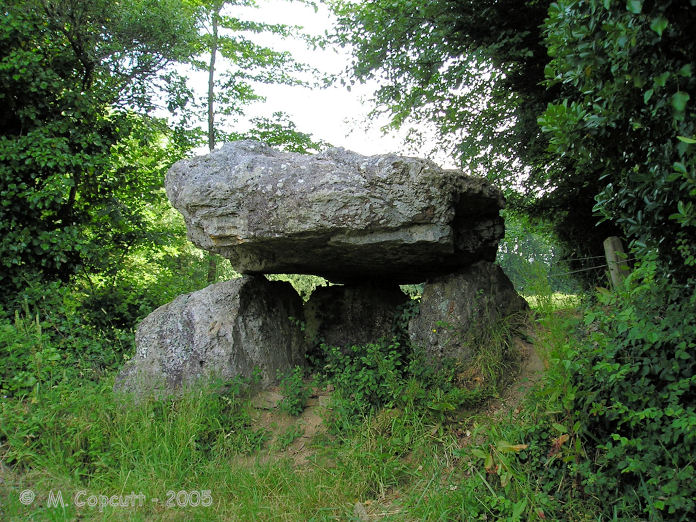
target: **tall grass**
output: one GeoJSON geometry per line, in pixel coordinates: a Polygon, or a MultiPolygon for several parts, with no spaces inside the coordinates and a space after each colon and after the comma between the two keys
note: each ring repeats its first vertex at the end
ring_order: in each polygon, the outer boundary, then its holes
{"type": "MultiPolygon", "coordinates": [[[[530,335],[550,368],[543,381],[515,409],[494,405],[503,386],[513,379],[516,369],[510,335],[521,325],[508,322],[480,336],[473,373],[429,371],[419,354],[400,344],[386,343],[354,348],[351,356],[339,351],[329,352],[321,376],[321,385],[334,390],[326,406],[315,413],[322,416],[327,427],[311,439],[304,437],[301,417],[278,423],[289,427],[271,443],[273,423],[258,423],[262,415],[285,416],[280,409],[265,413],[254,408],[243,383],[213,383],[172,398],[114,396],[112,391],[113,375],[86,381],[70,373],[46,386],[0,399],[0,461],[3,467],[0,495],[1,518],[24,520],[252,520],[256,519],[303,520],[356,519],[364,515],[395,520],[590,519],[594,505],[580,494],[570,465],[582,455],[571,413],[573,393],[564,364],[573,347],[574,314],[558,313],[558,302],[539,292],[535,327],[530,335]],[[127,507],[75,505],[75,493],[82,499],[142,494],[144,501],[127,507]],[[301,444],[307,456],[306,464],[296,465],[288,450],[301,444]],[[37,498],[28,506],[19,501],[21,491],[32,490],[37,498]],[[61,491],[65,506],[49,506],[51,492],[61,491]]],[[[305,397],[302,379],[291,379],[284,394],[305,397]]]]}

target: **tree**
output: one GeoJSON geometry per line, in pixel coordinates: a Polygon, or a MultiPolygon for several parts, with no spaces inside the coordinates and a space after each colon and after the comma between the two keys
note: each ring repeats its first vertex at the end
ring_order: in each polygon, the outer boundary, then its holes
{"type": "Polygon", "coordinates": [[[577,176],[567,158],[549,152],[549,137],[542,132],[537,120],[549,103],[561,94],[562,85],[544,85],[544,71],[548,61],[542,28],[549,2],[537,0],[380,0],[364,3],[337,0],[333,5],[338,16],[337,41],[353,49],[354,59],[350,69],[357,82],[375,78],[381,84],[375,95],[375,114],[388,113],[393,127],[431,121],[437,132],[437,148],[452,153],[464,169],[496,181],[504,190],[510,204],[517,209],[539,217],[552,219],[570,257],[576,258],[601,255],[603,238],[619,232],[610,221],[596,227],[598,219],[593,213],[594,198],[602,186],[596,174],[577,176]]]}
{"type": "MultiPolygon", "coordinates": [[[[188,62],[193,68],[206,73],[208,80],[204,105],[207,116],[206,127],[206,141],[210,151],[221,141],[237,134],[227,130],[236,124],[249,104],[264,100],[257,92],[256,85],[263,84],[307,85],[306,81],[300,78],[300,74],[313,72],[304,64],[297,62],[288,51],[280,51],[255,43],[254,35],[272,35],[280,38],[301,37],[300,28],[279,24],[269,24],[247,20],[234,15],[233,7],[256,7],[254,0],[202,0],[198,22],[200,34],[197,39],[195,49],[188,62]]],[[[201,119],[189,111],[185,116],[194,127],[201,119]]],[[[192,110],[197,111],[198,107],[194,101],[192,110]]]]}
{"type": "Polygon", "coordinates": [[[233,133],[229,136],[232,140],[251,139],[261,141],[280,150],[305,154],[322,151],[332,145],[322,140],[316,140],[309,134],[298,130],[295,124],[285,112],[274,112],[271,118],[267,117],[256,117],[251,119],[252,128],[246,132],[240,133],[233,133]]]}
{"type": "Polygon", "coordinates": [[[65,280],[79,269],[98,270],[119,255],[119,249],[135,240],[140,226],[138,204],[152,197],[161,177],[160,157],[141,156],[137,162],[124,161],[134,147],[149,146],[160,139],[162,128],[145,115],[154,105],[152,95],[158,87],[157,76],[168,64],[188,53],[195,26],[191,10],[184,1],[172,0],[132,0],[116,3],[99,0],[10,0],[4,4],[0,35],[0,99],[5,107],[0,118],[0,283],[6,291],[2,299],[8,299],[29,280],[65,280]]]}
{"type": "Polygon", "coordinates": [[[443,145],[471,170],[486,175],[492,170],[500,171],[499,176],[518,178],[521,158],[530,168],[538,168],[538,158],[549,158],[544,153],[547,142],[536,125],[536,118],[550,96],[541,84],[546,60],[540,28],[546,13],[544,2],[517,0],[490,1],[456,0],[378,0],[370,3],[334,2],[333,7],[338,19],[336,38],[340,44],[352,47],[354,56],[350,71],[357,81],[376,79],[381,83],[375,95],[376,113],[387,113],[391,118],[391,125],[397,127],[409,122],[432,121],[439,132],[439,147],[443,145]],[[510,157],[510,147],[519,152],[517,157],[510,157]]]}
{"type": "MultiPolygon", "coordinates": [[[[298,35],[298,28],[280,24],[267,24],[245,20],[230,14],[226,7],[256,7],[254,0],[206,0],[201,3],[199,21],[200,33],[195,54],[190,61],[194,68],[206,72],[208,77],[205,107],[207,116],[206,137],[209,151],[213,151],[220,140],[239,139],[245,137],[272,137],[277,143],[286,138],[292,140],[302,139],[310,149],[314,146],[308,136],[300,137],[286,116],[277,117],[273,127],[268,119],[260,119],[256,122],[266,127],[266,132],[261,129],[245,134],[225,130],[244,114],[244,108],[251,103],[264,100],[255,90],[255,83],[296,85],[305,84],[296,74],[308,71],[308,67],[295,61],[288,52],[275,50],[255,43],[252,35],[264,33],[285,38],[298,35]],[[276,132],[272,135],[267,131],[273,128],[276,132]]],[[[208,282],[213,283],[217,276],[217,257],[213,254],[208,254],[208,282]]],[[[193,116],[189,111],[187,117],[193,116]]]]}
{"type": "Polygon", "coordinates": [[[648,3],[636,0],[627,2],[562,0],[551,6],[546,24],[547,43],[552,59],[546,70],[549,85],[562,87],[562,96],[550,104],[540,120],[554,153],[568,160],[573,177],[600,179],[595,211],[621,227],[640,256],[657,248],[667,271],[683,283],[696,275],[696,112],[696,42],[692,36],[696,23],[696,6],[669,0],[648,3]]]}

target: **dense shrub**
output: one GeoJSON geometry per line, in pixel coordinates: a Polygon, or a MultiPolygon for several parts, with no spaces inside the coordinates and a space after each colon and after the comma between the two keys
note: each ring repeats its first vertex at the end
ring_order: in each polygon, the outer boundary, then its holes
{"type": "Polygon", "coordinates": [[[41,387],[49,387],[62,380],[97,379],[120,366],[134,347],[134,337],[132,328],[92,323],[89,316],[82,313],[82,296],[76,291],[56,282],[35,286],[29,286],[17,297],[11,310],[0,309],[0,394],[7,396],[36,395],[41,387]]]}
{"type": "Polygon", "coordinates": [[[693,481],[696,450],[696,360],[693,355],[696,344],[696,296],[681,298],[684,289],[655,280],[656,263],[648,262],[632,275],[625,291],[618,294],[602,293],[598,307],[586,313],[585,320],[589,334],[574,363],[574,382],[577,390],[576,407],[584,426],[590,461],[579,467],[587,493],[600,498],[609,516],[619,512],[623,516],[687,519],[696,514],[696,486],[693,481]]]}
{"type": "Polygon", "coordinates": [[[694,259],[696,240],[696,145],[696,41],[693,36],[696,19],[695,2],[675,1],[560,0],[550,5],[545,25],[546,43],[551,60],[545,70],[548,86],[561,90],[556,103],[550,103],[538,122],[549,137],[551,149],[567,162],[572,176],[591,186],[597,201],[595,209],[607,221],[622,228],[625,236],[633,241],[634,250],[641,256],[657,248],[665,270],[683,283],[696,275],[694,259]]]}
{"type": "Polygon", "coordinates": [[[403,382],[405,361],[407,356],[407,350],[397,343],[383,342],[350,347],[345,353],[340,347],[325,347],[326,360],[324,371],[334,385],[346,398],[350,398],[355,413],[364,413],[373,408],[377,408],[391,403],[398,394],[403,382]]]}

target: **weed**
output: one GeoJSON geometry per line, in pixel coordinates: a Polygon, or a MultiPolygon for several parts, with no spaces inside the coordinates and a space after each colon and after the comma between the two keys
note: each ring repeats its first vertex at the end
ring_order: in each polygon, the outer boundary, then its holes
{"type": "Polygon", "coordinates": [[[304,435],[305,431],[304,427],[300,424],[296,424],[289,427],[284,431],[282,433],[278,434],[274,442],[275,449],[279,451],[283,451],[287,449],[293,442],[304,435]]]}
{"type": "Polygon", "coordinates": [[[14,323],[6,322],[0,323],[0,395],[11,396],[31,393],[36,396],[41,385],[49,385],[54,382],[54,375],[58,367],[58,362],[62,358],[61,354],[51,342],[49,337],[44,331],[44,325],[40,320],[38,314],[32,317],[27,307],[23,313],[15,312],[14,323]]]}
{"type": "Polygon", "coordinates": [[[408,328],[409,323],[412,318],[418,315],[420,304],[420,297],[414,297],[397,307],[394,317],[392,328],[392,337],[402,344],[409,343],[408,328]]]}
{"type": "Polygon", "coordinates": [[[332,405],[334,411],[351,418],[356,418],[361,414],[365,414],[377,408],[391,404],[399,396],[402,385],[404,368],[406,364],[407,350],[397,342],[384,342],[351,347],[346,351],[336,347],[321,346],[324,352],[325,362],[323,370],[326,377],[335,387],[338,392],[332,405]]]}
{"type": "Polygon", "coordinates": [[[295,366],[294,369],[285,375],[279,371],[278,376],[283,397],[279,404],[280,410],[290,415],[296,416],[301,415],[305,408],[311,393],[312,384],[308,385],[304,382],[305,370],[299,366],[295,366]]]}

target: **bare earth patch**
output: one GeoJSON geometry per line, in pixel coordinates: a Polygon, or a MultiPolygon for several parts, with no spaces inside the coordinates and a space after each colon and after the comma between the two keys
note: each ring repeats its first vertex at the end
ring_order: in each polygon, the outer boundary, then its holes
{"type": "MultiPolygon", "coordinates": [[[[316,436],[326,434],[327,430],[323,422],[327,405],[331,395],[331,387],[314,389],[301,416],[294,417],[280,411],[279,404],[283,397],[277,386],[258,393],[252,400],[254,426],[269,431],[270,439],[266,445],[267,449],[260,454],[249,456],[240,456],[235,459],[239,465],[253,465],[253,463],[265,463],[284,458],[291,458],[295,467],[302,467],[307,464],[314,451],[311,443],[316,436]],[[294,430],[298,435],[288,444],[283,444],[283,437],[294,430]]],[[[483,408],[483,413],[491,418],[517,409],[526,394],[541,378],[545,369],[545,364],[537,352],[534,345],[521,337],[515,337],[513,341],[519,358],[519,369],[517,375],[501,392],[500,396],[489,401],[483,408]]]]}
{"type": "Polygon", "coordinates": [[[307,403],[306,407],[300,416],[294,417],[280,411],[279,404],[283,397],[277,386],[261,392],[252,399],[252,406],[254,410],[254,426],[266,430],[271,433],[271,438],[267,446],[270,450],[262,456],[257,458],[262,462],[272,461],[278,458],[289,457],[297,467],[305,465],[313,452],[311,445],[312,441],[316,436],[325,434],[327,430],[323,422],[323,418],[331,392],[331,388],[315,388],[307,403]],[[303,432],[284,449],[282,437],[294,428],[303,432]]]}

